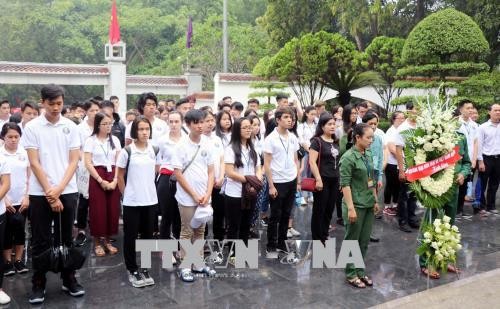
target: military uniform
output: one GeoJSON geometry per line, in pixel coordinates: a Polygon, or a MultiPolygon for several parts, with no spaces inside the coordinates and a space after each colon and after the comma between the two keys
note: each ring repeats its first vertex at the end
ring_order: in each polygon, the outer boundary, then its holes
{"type": "MultiPolygon", "coordinates": [[[[343,199],[342,208],[343,219],[346,227],[345,240],[358,240],[363,259],[365,257],[369,241],[373,223],[375,198],[373,189],[376,184],[371,151],[366,149],[364,155],[353,145],[342,157],[340,163],[340,184],[342,188],[347,187],[351,187],[351,194],[357,217],[356,223],[350,223],[348,219],[348,206],[343,199]]],[[[366,275],[364,268],[354,268],[354,264],[348,264],[345,269],[346,275],[348,280],[358,277],[362,278],[366,275]]]]}

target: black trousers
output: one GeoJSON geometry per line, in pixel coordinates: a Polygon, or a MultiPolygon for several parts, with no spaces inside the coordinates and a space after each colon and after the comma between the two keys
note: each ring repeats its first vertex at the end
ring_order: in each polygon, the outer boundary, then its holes
{"type": "Polygon", "coordinates": [[[392,203],[397,203],[399,198],[400,184],[397,165],[387,164],[385,169],[386,183],[384,191],[384,204],[388,205],[392,203]]]}
{"type": "Polygon", "coordinates": [[[237,198],[224,195],[225,207],[225,217],[228,228],[227,233],[227,239],[241,239],[247,244],[249,236],[250,229],[252,217],[255,207],[255,203],[251,208],[247,209],[242,209],[242,198],[237,198]]]}
{"type": "Polygon", "coordinates": [[[268,240],[267,245],[267,249],[271,251],[277,249],[286,250],[285,242],[287,238],[288,223],[292,207],[294,206],[294,202],[297,184],[296,178],[294,181],[283,183],[275,183],[274,185],[278,193],[278,197],[270,199],[270,206],[271,210],[267,232],[267,236],[268,240]]]}
{"type": "MultiPolygon", "coordinates": [[[[1,215],[0,216],[0,248],[3,248],[4,243],[3,245],[4,234],[6,223],[6,215],[5,213],[1,215]]],[[[4,258],[3,254],[1,254],[0,259],[0,287],[1,289],[3,285],[4,271],[4,258]]]]}
{"type": "Polygon", "coordinates": [[[411,224],[418,224],[418,220],[415,214],[417,200],[415,195],[409,188],[408,183],[404,182],[405,183],[401,183],[398,202],[398,220],[400,225],[411,224]]]}
{"type": "MultiPolygon", "coordinates": [[[[224,196],[220,194],[220,189],[214,188],[212,192],[212,207],[214,211],[213,214],[213,225],[212,229],[213,231],[214,239],[221,241],[223,240],[226,233],[225,212],[225,203],[224,196]]],[[[208,229],[206,227],[205,232],[206,237],[208,229]]]]}
{"type": "Polygon", "coordinates": [[[499,185],[500,177],[500,155],[493,156],[483,155],[483,160],[485,167],[485,171],[480,173],[479,175],[483,189],[481,200],[481,204],[482,208],[486,207],[487,210],[491,210],[495,209],[495,205],[496,193],[498,189],[499,185]]]}
{"type": "Polygon", "coordinates": [[[160,228],[160,237],[163,239],[170,239],[172,235],[175,239],[179,239],[181,226],[181,222],[177,200],[175,198],[176,189],[176,185],[170,183],[170,175],[160,175],[157,185],[157,191],[159,206],[161,212],[162,218],[160,228]]]}
{"type": "Polygon", "coordinates": [[[87,227],[88,219],[89,200],[85,198],[84,198],[82,194],[78,194],[78,198],[77,219],[77,223],[76,225],[78,229],[84,229],[87,227]]]}
{"type": "Polygon", "coordinates": [[[5,213],[6,217],[6,223],[5,227],[3,249],[5,250],[12,249],[13,246],[24,245],[25,243],[25,228],[26,212],[22,213],[19,213],[20,205],[12,206],[16,209],[16,213],[12,213],[8,212],[5,213]]]}
{"type": "Polygon", "coordinates": [[[147,206],[128,206],[124,205],[123,210],[123,224],[124,238],[123,242],[124,250],[124,259],[127,270],[132,273],[138,270],[138,268],[136,257],[136,246],[135,242],[140,232],[141,236],[141,239],[152,239],[153,229],[153,223],[155,212],[155,205],[147,206]]]}
{"type": "MultiPolygon", "coordinates": [[[[62,243],[67,246],[72,246],[72,234],[74,215],[74,210],[78,197],[78,193],[62,194],[60,200],[64,206],[63,211],[59,213],[53,212],[45,196],[34,196],[30,195],[31,227],[32,243],[32,256],[37,256],[52,246],[58,246],[62,239],[62,243]],[[54,231],[52,235],[52,222],[54,222],[54,231]]],[[[32,281],[34,285],[45,287],[46,280],[45,275],[47,270],[37,269],[34,265],[32,281]]],[[[74,275],[75,271],[62,271],[61,277],[64,281],[70,276],[74,275]]]]}
{"type": "Polygon", "coordinates": [[[473,180],[474,170],[471,170],[471,174],[464,179],[464,183],[458,188],[458,195],[457,210],[457,214],[459,214],[463,213],[463,209],[465,201],[465,197],[467,193],[468,183],[468,182],[473,180]]]}
{"type": "Polygon", "coordinates": [[[311,220],[311,225],[312,239],[324,241],[328,239],[329,235],[329,227],[333,214],[334,209],[338,199],[339,187],[339,177],[331,178],[322,177],[323,189],[318,192],[313,192],[314,199],[311,220]]]}

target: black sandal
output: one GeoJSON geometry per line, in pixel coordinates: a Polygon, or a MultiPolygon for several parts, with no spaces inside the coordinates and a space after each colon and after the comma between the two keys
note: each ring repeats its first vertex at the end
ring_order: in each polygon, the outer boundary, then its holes
{"type": "Polygon", "coordinates": [[[358,288],[366,288],[365,282],[364,284],[361,279],[357,277],[350,280],[348,279],[346,279],[347,283],[348,283],[352,286],[358,288]]]}
{"type": "Polygon", "coordinates": [[[364,283],[365,283],[366,286],[373,286],[373,282],[369,277],[365,275],[364,277],[358,278],[364,283]]]}

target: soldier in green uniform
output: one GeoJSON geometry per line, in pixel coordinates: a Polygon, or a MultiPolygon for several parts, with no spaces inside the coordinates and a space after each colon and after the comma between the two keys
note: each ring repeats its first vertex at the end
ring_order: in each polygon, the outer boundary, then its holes
{"type": "MultiPolygon", "coordinates": [[[[353,135],[355,142],[354,146],[345,152],[340,161],[340,183],[342,190],[344,196],[342,206],[343,219],[346,227],[345,240],[358,240],[363,259],[366,255],[367,249],[370,238],[374,216],[374,212],[378,212],[378,205],[376,201],[376,182],[374,172],[372,157],[369,148],[373,140],[374,132],[372,128],[366,124],[357,124],[353,130],[353,135]]],[[[372,281],[365,273],[365,269],[361,268],[355,268],[353,264],[347,264],[345,270],[348,283],[358,288],[363,288],[374,285],[372,281]]]]}
{"type": "MultiPolygon", "coordinates": [[[[442,207],[446,216],[450,217],[450,224],[454,225],[457,210],[459,190],[459,186],[463,184],[471,172],[471,162],[468,154],[468,150],[466,138],[464,134],[457,132],[459,136],[458,144],[459,148],[459,154],[462,158],[455,163],[456,183],[458,184],[453,187],[454,192],[453,196],[449,202],[442,207]]],[[[435,270],[428,268],[424,256],[419,256],[419,263],[423,274],[433,279],[439,279],[440,277],[439,273],[435,270]]],[[[422,224],[428,223],[429,219],[429,213],[430,209],[426,209],[422,222],[422,224]]],[[[448,271],[455,273],[459,271],[452,265],[448,265],[448,271]]],[[[432,209],[432,219],[437,218],[438,214],[436,209],[432,209]]],[[[419,238],[423,238],[421,234],[419,238]]]]}

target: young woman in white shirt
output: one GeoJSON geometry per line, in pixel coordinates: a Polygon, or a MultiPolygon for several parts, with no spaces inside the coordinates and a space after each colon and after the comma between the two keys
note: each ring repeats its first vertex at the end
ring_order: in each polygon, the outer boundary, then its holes
{"type": "Polygon", "coordinates": [[[226,220],[228,227],[227,239],[242,239],[246,244],[248,240],[253,212],[256,205],[257,192],[255,195],[255,199],[247,205],[242,200],[243,186],[248,180],[246,176],[255,176],[262,182],[262,173],[260,159],[252,143],[252,123],[246,118],[241,118],[234,121],[232,132],[231,142],[225,150],[224,160],[226,174],[228,178],[225,190],[225,202],[226,220]]]}
{"type": "Polygon", "coordinates": [[[160,168],[159,176],[157,184],[157,192],[159,205],[162,216],[160,228],[160,235],[161,239],[171,239],[169,238],[179,239],[181,226],[180,217],[177,201],[175,198],[176,186],[170,180],[174,172],[172,162],[176,147],[182,139],[187,137],[182,130],[183,116],[179,111],[174,111],[169,114],[168,123],[169,121],[169,134],[162,137],[159,143],[160,148],[159,152],[160,168]]]}
{"type": "Polygon", "coordinates": [[[232,122],[230,113],[225,111],[220,111],[216,116],[216,121],[215,132],[218,137],[220,137],[223,143],[224,148],[230,143],[231,137],[232,122]]]}
{"type": "Polygon", "coordinates": [[[113,256],[119,250],[110,243],[110,237],[118,233],[118,225],[120,210],[120,193],[117,186],[117,176],[116,161],[121,148],[119,139],[111,134],[113,119],[100,112],[95,115],[93,131],[91,136],[86,140],[83,149],[85,166],[89,172],[90,176],[89,185],[89,217],[90,233],[94,238],[95,245],[94,250],[96,256],[100,257],[105,255],[106,251],[113,256]]]}
{"type": "MultiPolygon", "coordinates": [[[[211,111],[205,111],[206,115],[204,121],[204,125],[203,134],[208,138],[209,142],[213,147],[214,163],[214,184],[212,194],[212,207],[214,211],[212,225],[214,239],[221,241],[224,239],[226,230],[224,221],[225,217],[225,208],[224,199],[220,192],[224,183],[225,176],[224,163],[224,144],[222,140],[214,131],[216,117],[211,111]]],[[[205,238],[208,234],[208,228],[205,228],[205,238]]]]}
{"type": "Polygon", "coordinates": [[[30,172],[29,167],[29,163],[26,150],[18,146],[22,133],[20,128],[16,123],[5,123],[0,134],[5,143],[0,149],[0,155],[4,157],[11,171],[15,176],[11,178],[11,186],[9,191],[5,197],[6,213],[6,221],[3,251],[5,262],[3,274],[7,276],[17,273],[25,273],[29,271],[24,263],[23,258],[25,239],[25,220],[29,206],[28,185],[30,172]],[[14,250],[15,256],[14,263],[12,263],[12,251],[14,250]]]}
{"type": "Polygon", "coordinates": [[[153,280],[146,269],[139,270],[136,258],[136,249],[135,242],[140,231],[142,239],[152,239],[153,233],[153,218],[155,214],[155,206],[158,202],[155,183],[155,175],[158,170],[155,147],[152,145],[151,138],[152,126],[148,119],[143,116],[138,116],[131,125],[130,135],[133,140],[129,148],[125,147],[120,153],[117,160],[118,174],[118,185],[123,197],[123,207],[124,255],[125,264],[129,274],[129,280],[133,287],[142,287],[155,284],[153,280]],[[125,181],[125,174],[127,174],[127,178],[125,181]]]}
{"type": "MultiPolygon", "coordinates": [[[[5,197],[11,186],[10,166],[4,156],[0,156],[0,247],[3,247],[5,229],[6,225],[6,212],[5,197]]],[[[11,299],[2,289],[4,273],[1,270],[0,275],[0,305],[4,305],[10,303],[11,299]]],[[[0,255],[0,269],[4,269],[4,259],[3,255],[0,255]]],[[[18,126],[19,131],[20,133],[20,129],[18,126]]]]}

